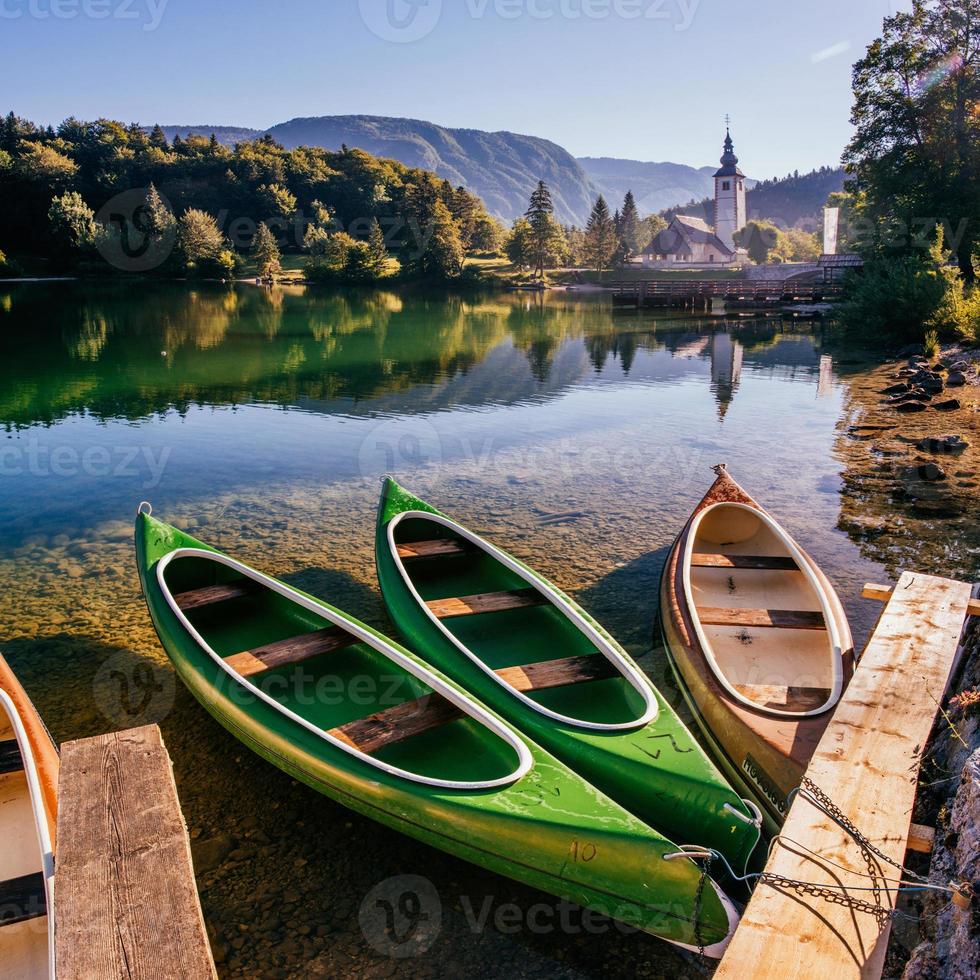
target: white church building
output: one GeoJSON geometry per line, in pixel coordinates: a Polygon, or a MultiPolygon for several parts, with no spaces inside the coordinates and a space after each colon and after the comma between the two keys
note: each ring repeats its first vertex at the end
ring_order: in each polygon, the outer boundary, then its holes
{"type": "Polygon", "coordinates": [[[703,219],[679,214],[673,217],[668,227],[656,235],[637,257],[637,263],[646,268],[688,268],[704,266],[731,266],[745,260],[745,250],[736,249],[733,236],[746,225],[746,200],[745,177],[739,167],[730,132],[726,131],[721,166],[714,175],[714,227],[709,226],[703,219]]]}

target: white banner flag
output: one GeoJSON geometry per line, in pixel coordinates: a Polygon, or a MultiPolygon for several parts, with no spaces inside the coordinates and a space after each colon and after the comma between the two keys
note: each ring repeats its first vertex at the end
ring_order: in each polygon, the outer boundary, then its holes
{"type": "Polygon", "coordinates": [[[839,217],[840,208],[828,208],[824,208],[824,222],[823,253],[827,255],[837,255],[839,217]]]}

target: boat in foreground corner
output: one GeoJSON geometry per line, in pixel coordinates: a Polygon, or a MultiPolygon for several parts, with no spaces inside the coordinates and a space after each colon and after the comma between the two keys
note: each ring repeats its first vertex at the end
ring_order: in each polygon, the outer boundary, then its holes
{"type": "Polygon", "coordinates": [[[720,957],[738,920],[734,906],[689,855],[616,804],[405,649],[336,608],[258,572],[140,510],[136,526],[136,556],[145,599],[160,640],[180,677],[203,706],[240,741],[293,777],[355,811],[449,853],[626,922],[677,945],[720,957]]]}
{"type": "Polygon", "coordinates": [[[717,479],[694,512],[671,550],[661,581],[660,622],[667,653],[678,682],[720,764],[732,780],[758,801],[765,815],[767,832],[775,833],[786,815],[788,794],[796,788],[853,671],[853,643],[844,610],[836,593],[821,569],[764,508],[742,489],[722,465],[716,468],[717,479]]]}
{"type": "Polygon", "coordinates": [[[715,848],[742,874],[760,836],[760,816],[734,792],[663,697],[615,639],[570,598],[530,568],[386,478],[381,497],[376,535],[376,557],[381,590],[395,625],[427,663],[446,674],[608,796],[677,843],[715,848]]]}
{"type": "Polygon", "coordinates": [[[58,751],[30,699],[4,659],[0,655],[0,976],[31,980],[54,976],[53,913],[54,863],[59,765],[58,751]]]}

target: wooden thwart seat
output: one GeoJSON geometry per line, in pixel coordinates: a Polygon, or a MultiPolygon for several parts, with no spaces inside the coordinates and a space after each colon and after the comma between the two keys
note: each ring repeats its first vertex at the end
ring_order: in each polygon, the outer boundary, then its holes
{"type": "Polygon", "coordinates": [[[548,604],[548,600],[535,588],[527,588],[518,590],[480,594],[462,597],[451,597],[442,599],[430,600],[426,604],[435,616],[440,619],[495,612],[548,604]]]}
{"type": "MultiPolygon", "coordinates": [[[[463,717],[464,713],[448,700],[436,693],[403,703],[330,730],[329,734],[362,752],[368,754],[463,717]]],[[[618,676],[620,672],[602,655],[587,655],[497,670],[497,675],[516,690],[523,693],[618,676]]]]}
{"type": "Polygon", "coordinates": [[[173,598],[179,608],[185,612],[191,611],[219,603],[241,598],[254,592],[258,584],[250,578],[243,578],[233,583],[209,586],[177,594],[173,598]]]}
{"type": "Polygon", "coordinates": [[[429,694],[417,699],[411,700],[330,730],[327,733],[366,754],[371,754],[381,749],[463,717],[463,712],[447,699],[437,694],[429,694]]]}
{"type": "Polygon", "coordinates": [[[831,689],[795,686],[773,685],[735,684],[735,690],[744,697],[757,704],[795,711],[804,711],[813,710],[826,704],[831,694],[831,689]]]}
{"type": "Polygon", "coordinates": [[[0,926],[7,926],[46,915],[46,897],[43,873],[38,872],[0,882],[0,926]]]}
{"type": "Polygon", "coordinates": [[[737,626],[761,628],[771,628],[817,630],[826,630],[826,624],[822,612],[772,609],[697,607],[697,614],[703,626],[737,626]]]}
{"type": "Polygon", "coordinates": [[[279,641],[251,650],[242,652],[225,658],[225,662],[241,676],[246,677],[279,667],[299,663],[322,654],[338,650],[357,642],[359,638],[338,627],[334,626],[279,641]]]}
{"type": "Polygon", "coordinates": [[[793,558],[784,556],[732,555],[724,554],[694,553],[691,558],[692,567],[796,571],[799,567],[793,558]]]}
{"type": "Polygon", "coordinates": [[[584,682],[611,678],[621,676],[619,670],[603,655],[585,655],[502,669],[495,672],[498,676],[516,690],[523,693],[535,690],[542,690],[584,682]]]}
{"type": "Polygon", "coordinates": [[[402,559],[408,559],[438,557],[455,557],[467,554],[470,550],[464,543],[457,540],[443,539],[435,539],[435,540],[421,541],[398,544],[396,548],[398,556],[402,559]]]}
{"type": "Polygon", "coordinates": [[[10,773],[23,771],[24,766],[18,743],[15,739],[0,741],[0,775],[10,773]]]}

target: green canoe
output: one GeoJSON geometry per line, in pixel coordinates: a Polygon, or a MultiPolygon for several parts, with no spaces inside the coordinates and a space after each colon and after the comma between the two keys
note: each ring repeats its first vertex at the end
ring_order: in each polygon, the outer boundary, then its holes
{"type": "Polygon", "coordinates": [[[717,849],[741,874],[761,834],[758,808],[739,799],[665,700],[616,641],[568,597],[534,571],[387,479],[382,490],[376,536],[376,559],[382,592],[394,623],[410,647],[526,735],[631,812],[678,843],[717,849]]]}
{"type": "Polygon", "coordinates": [[[405,649],[337,609],[245,566],[143,512],[136,522],[136,554],[144,596],[157,633],[178,674],[203,706],[238,739],[288,774],[351,809],[459,857],[626,922],[673,943],[720,956],[738,919],[733,905],[692,859],[405,649]]]}

